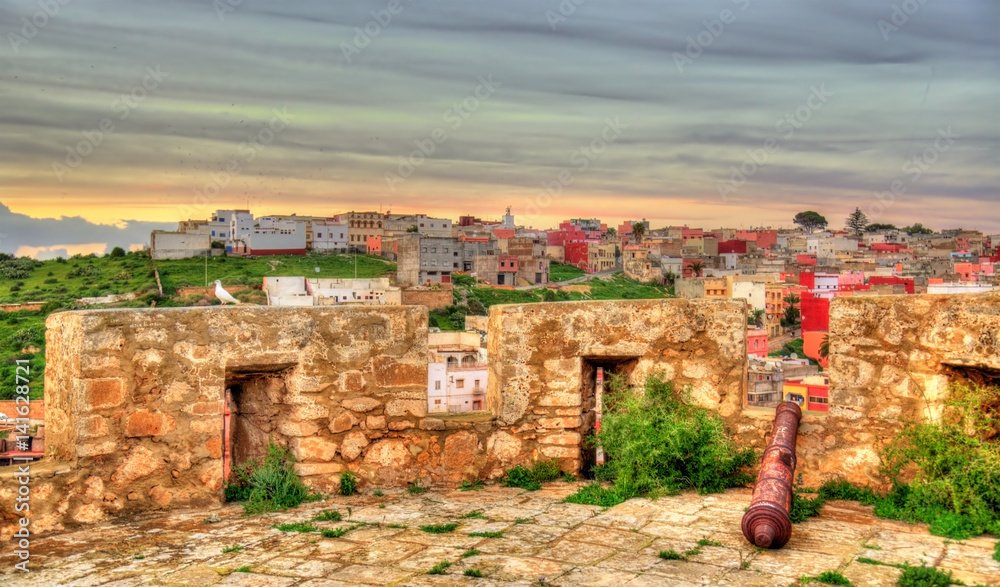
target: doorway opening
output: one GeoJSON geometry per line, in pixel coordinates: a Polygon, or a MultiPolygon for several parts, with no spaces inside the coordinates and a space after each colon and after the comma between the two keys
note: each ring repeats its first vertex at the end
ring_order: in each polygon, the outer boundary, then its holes
{"type": "Polygon", "coordinates": [[[286,366],[272,368],[257,368],[253,370],[227,371],[225,383],[225,402],[223,420],[223,478],[229,483],[234,470],[248,461],[262,462],[267,455],[267,448],[270,441],[287,446],[287,439],[278,433],[286,391],[285,378],[286,366]]]}
{"type": "Polygon", "coordinates": [[[588,479],[594,479],[594,468],[597,464],[599,453],[596,441],[597,431],[598,406],[602,415],[607,413],[608,406],[614,404],[615,394],[620,392],[614,385],[621,381],[626,385],[632,385],[631,376],[638,362],[638,357],[591,356],[581,358],[582,371],[581,380],[581,406],[582,410],[581,425],[578,431],[583,439],[581,450],[581,476],[588,479]],[[598,388],[601,388],[600,407],[598,403],[598,388]],[[598,375],[602,379],[599,385],[598,375]]]}

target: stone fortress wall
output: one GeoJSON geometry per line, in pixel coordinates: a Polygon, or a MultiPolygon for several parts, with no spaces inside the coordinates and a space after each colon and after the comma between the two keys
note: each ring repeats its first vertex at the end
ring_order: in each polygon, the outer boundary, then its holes
{"type": "MultiPolygon", "coordinates": [[[[46,416],[46,458],[32,465],[32,530],[35,534],[127,513],[220,503],[223,480],[223,418],[225,390],[231,390],[237,423],[232,432],[235,461],[260,455],[269,437],[288,445],[297,459],[296,469],[309,484],[330,492],[344,470],[353,471],[368,485],[453,484],[475,479],[496,479],[512,466],[557,457],[565,470],[576,472],[588,462],[583,438],[593,427],[594,375],[598,366],[638,384],[656,372],[690,392],[690,401],[719,412],[741,443],[763,448],[770,430],[774,410],[746,407],[745,307],[743,301],[667,299],[494,306],[489,315],[487,412],[427,417],[427,311],[421,307],[239,307],[95,310],[54,314],[47,321],[46,416]]],[[[836,476],[879,485],[877,447],[899,429],[904,419],[923,419],[940,413],[949,377],[1000,373],[1000,295],[838,298],[831,306],[830,413],[805,415],[799,430],[797,472],[806,486],[836,476]]],[[[16,529],[14,470],[0,472],[0,528],[5,538],[16,529]]]]}

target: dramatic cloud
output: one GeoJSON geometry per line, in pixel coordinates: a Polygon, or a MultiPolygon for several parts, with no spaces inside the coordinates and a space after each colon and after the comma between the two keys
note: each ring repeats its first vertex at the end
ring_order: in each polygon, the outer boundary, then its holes
{"type": "MultiPolygon", "coordinates": [[[[263,0],[176,2],[68,2],[50,17],[34,2],[0,3],[0,77],[0,161],[0,202],[31,217],[77,216],[104,224],[126,218],[171,223],[189,216],[206,217],[216,208],[250,207],[257,213],[325,214],[364,209],[498,216],[506,205],[528,223],[543,227],[565,216],[647,217],[657,224],[693,222],[699,225],[789,225],[796,210],[816,209],[837,220],[858,206],[885,221],[1000,230],[1000,217],[988,211],[1000,201],[1000,51],[1000,6],[994,0],[789,2],[730,0],[693,2],[574,0],[302,2],[280,3],[263,0]],[[907,190],[889,200],[881,194],[898,178],[907,190]],[[938,138],[942,132],[954,137],[945,150],[938,138]],[[608,121],[622,126],[612,141],[608,121]]],[[[106,242],[73,231],[90,229],[64,221],[62,232],[80,242],[106,242]]]]}
{"type": "Polygon", "coordinates": [[[23,214],[12,213],[8,207],[0,202],[0,252],[34,256],[41,258],[67,257],[73,254],[106,253],[116,246],[127,248],[137,244],[148,243],[150,234],[154,230],[171,230],[177,225],[152,222],[124,221],[118,225],[94,224],[80,217],[33,218],[23,214]]]}

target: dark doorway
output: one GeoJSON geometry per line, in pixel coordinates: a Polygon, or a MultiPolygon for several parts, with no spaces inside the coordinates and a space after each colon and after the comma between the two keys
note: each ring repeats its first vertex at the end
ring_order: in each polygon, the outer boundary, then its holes
{"type": "Polygon", "coordinates": [[[281,371],[271,372],[253,372],[227,373],[223,433],[223,460],[224,478],[229,481],[232,469],[250,460],[261,462],[266,457],[268,444],[272,439],[279,444],[287,446],[287,439],[280,435],[277,430],[280,421],[286,393],[285,380],[281,371]]]}
{"type": "Polygon", "coordinates": [[[615,391],[610,383],[621,377],[630,385],[631,375],[637,364],[638,357],[581,357],[582,371],[581,381],[582,409],[581,425],[579,432],[585,441],[581,449],[581,476],[588,479],[594,479],[593,469],[596,463],[595,427],[596,423],[596,392],[597,374],[599,367],[603,373],[603,412],[606,416],[609,402],[613,404],[615,391]]]}

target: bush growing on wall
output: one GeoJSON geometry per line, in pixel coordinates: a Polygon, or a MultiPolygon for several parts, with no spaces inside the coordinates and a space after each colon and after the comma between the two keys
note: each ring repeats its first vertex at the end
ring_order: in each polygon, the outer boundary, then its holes
{"type": "Polygon", "coordinates": [[[595,470],[596,478],[614,481],[613,499],[592,485],[578,493],[574,501],[604,505],[638,496],[678,492],[685,489],[696,489],[701,493],[719,492],[727,488],[751,483],[754,477],[745,470],[756,462],[757,451],[737,447],[726,431],[720,417],[704,408],[686,404],[670,382],[654,376],[647,379],[642,389],[625,389],[620,383],[624,379],[614,378],[609,382],[608,408],[603,420],[599,439],[609,461],[595,470]]]}

